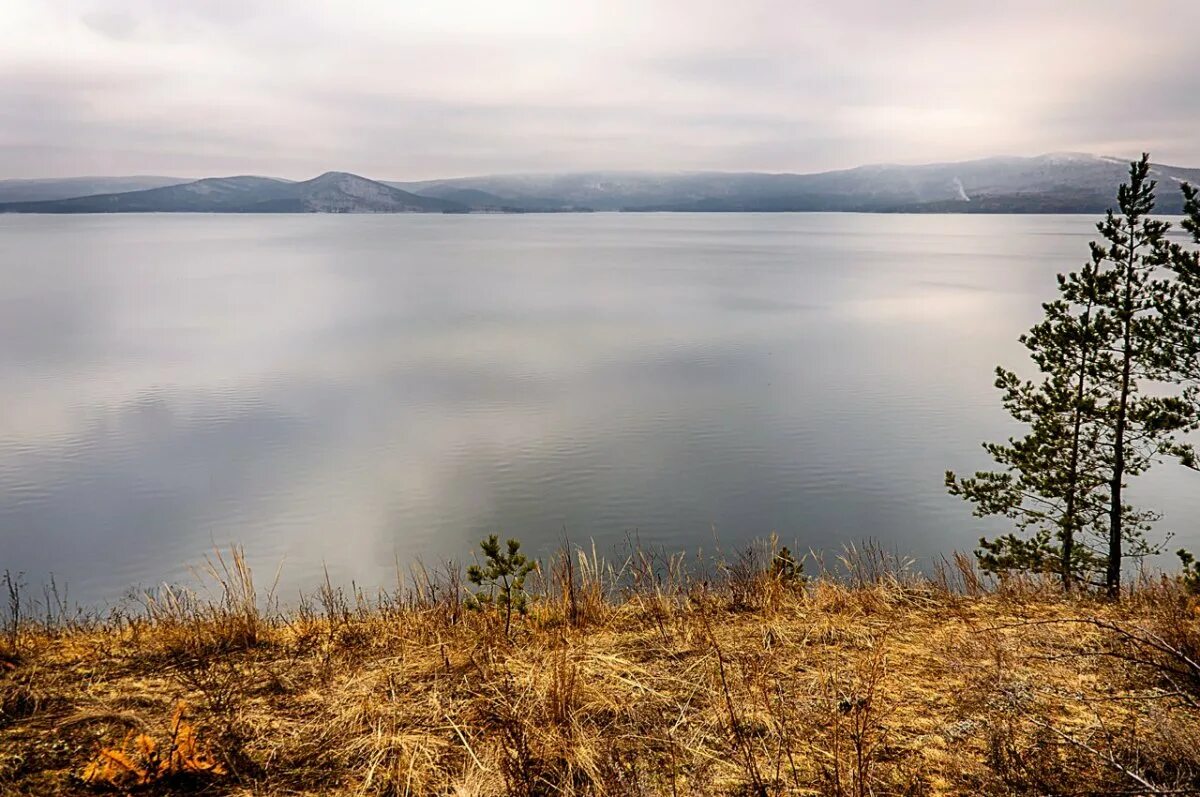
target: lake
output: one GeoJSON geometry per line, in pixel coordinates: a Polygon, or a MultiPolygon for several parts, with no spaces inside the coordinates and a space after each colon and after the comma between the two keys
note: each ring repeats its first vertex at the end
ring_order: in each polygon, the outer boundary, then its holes
{"type": "MultiPolygon", "coordinates": [[[[933,216],[810,214],[587,214],[579,215],[236,215],[0,216],[0,563],[40,585],[51,573],[85,604],[112,602],[136,585],[183,581],[214,546],[242,543],[264,587],[282,563],[283,596],[318,583],[324,565],[340,584],[392,585],[397,561],[465,559],[488,532],[519,537],[533,553],[544,554],[566,537],[616,556],[630,535],[667,550],[730,549],[774,532],[795,550],[830,549],[867,537],[919,558],[970,547],[987,528],[941,485],[945,468],[971,470],[989,464],[978,443],[1012,433],[991,380],[996,363],[1029,369],[1017,336],[1040,316],[1040,302],[1053,296],[1055,274],[1084,262],[1095,219],[1082,216],[933,216]]],[[[1177,531],[1172,547],[1200,543],[1200,475],[1167,465],[1137,482],[1133,497],[1165,512],[1159,532],[1177,531]]]]}

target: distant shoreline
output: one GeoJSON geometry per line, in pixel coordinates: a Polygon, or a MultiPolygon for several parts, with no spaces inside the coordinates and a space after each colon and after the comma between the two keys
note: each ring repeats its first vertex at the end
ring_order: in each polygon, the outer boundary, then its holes
{"type": "MultiPolygon", "coordinates": [[[[184,180],[166,177],[66,178],[59,180],[0,180],[0,213],[207,212],[244,213],[419,213],[500,214],[616,212],[793,213],[812,212],[963,215],[1066,214],[1102,214],[1112,207],[1116,189],[1125,178],[1126,164],[1121,159],[1081,154],[1056,154],[1027,158],[996,158],[912,166],[880,165],[811,174],[740,172],[579,172],[525,175],[496,175],[410,182],[381,181],[345,172],[328,172],[308,180],[298,181],[249,175],[184,180]]],[[[1200,184],[1200,169],[1157,164],[1152,166],[1152,177],[1158,181],[1158,206],[1166,215],[1182,212],[1181,184],[1200,184]]]]}

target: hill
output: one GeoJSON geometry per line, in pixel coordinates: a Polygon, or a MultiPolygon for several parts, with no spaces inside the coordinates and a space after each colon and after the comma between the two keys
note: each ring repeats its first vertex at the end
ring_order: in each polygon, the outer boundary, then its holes
{"type": "MultiPolygon", "coordinates": [[[[494,212],[589,212],[593,209],[585,204],[573,203],[568,199],[560,197],[538,196],[527,192],[506,190],[503,196],[479,188],[460,185],[458,181],[448,181],[444,183],[416,184],[419,188],[411,192],[422,196],[439,198],[465,205],[473,211],[494,212]]],[[[389,182],[388,185],[408,191],[414,184],[389,182]]],[[[480,178],[485,180],[494,178],[480,178]]]]}
{"type": "MultiPolygon", "coordinates": [[[[384,182],[335,171],[302,182],[248,176],[205,179],[139,190],[66,198],[0,203],[0,212],[53,213],[141,212],[326,212],[349,213],[441,212],[546,212],[617,211],[762,212],[815,211],[906,213],[1101,213],[1114,204],[1117,187],[1125,180],[1128,164],[1121,159],[1074,153],[1060,153],[1027,158],[1007,157],[922,165],[875,165],[811,174],[780,174],[745,172],[590,172],[469,177],[415,182],[384,182]]],[[[1159,182],[1159,211],[1168,215],[1181,212],[1180,183],[1200,184],[1200,169],[1156,164],[1152,174],[1159,182]]],[[[55,190],[67,190],[70,183],[61,181],[55,190]]],[[[80,182],[76,186],[94,188],[100,184],[80,182]]],[[[168,178],[105,178],[135,180],[168,178]]]]}
{"type": "Polygon", "coordinates": [[[347,173],[329,172],[310,180],[297,182],[254,176],[207,178],[188,183],[144,190],[47,201],[0,204],[0,212],[40,213],[204,212],[249,213],[361,213],[440,212],[467,209],[460,204],[431,197],[419,196],[391,186],[347,173]]]}
{"type": "MultiPolygon", "coordinates": [[[[1097,213],[1113,205],[1116,189],[1126,177],[1128,164],[1120,159],[1069,153],[1026,158],[1010,157],[925,165],[876,165],[812,174],[785,174],[702,172],[678,174],[631,172],[596,172],[567,174],[491,176],[395,184],[417,194],[442,194],[452,189],[484,191],[512,204],[556,202],[563,207],[584,206],[602,210],[645,211],[827,211],[870,212],[1097,213]]],[[[1200,170],[1156,164],[1154,177],[1160,181],[1160,207],[1164,213],[1179,213],[1182,205],[1177,186],[1182,182],[1200,183],[1200,170]]]]}

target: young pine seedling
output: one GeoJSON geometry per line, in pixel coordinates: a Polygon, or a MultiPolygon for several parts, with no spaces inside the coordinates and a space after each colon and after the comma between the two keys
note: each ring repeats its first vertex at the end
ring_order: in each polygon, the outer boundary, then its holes
{"type": "Polygon", "coordinates": [[[484,565],[474,564],[468,567],[467,574],[469,582],[481,588],[468,598],[467,603],[470,608],[481,610],[490,605],[497,605],[504,613],[506,637],[509,633],[513,611],[524,616],[527,608],[527,596],[524,590],[526,576],[535,569],[537,563],[529,561],[525,555],[519,552],[520,542],[514,538],[507,541],[507,553],[502,552],[497,535],[490,535],[479,544],[485,556],[484,565]]]}

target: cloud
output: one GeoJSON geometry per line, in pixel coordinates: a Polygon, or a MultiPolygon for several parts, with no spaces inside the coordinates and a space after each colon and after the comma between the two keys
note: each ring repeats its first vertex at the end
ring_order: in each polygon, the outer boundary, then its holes
{"type": "Polygon", "coordinates": [[[805,171],[883,161],[923,161],[1064,150],[1096,151],[1125,157],[1147,148],[1163,161],[1200,164],[1200,61],[1190,33],[1200,27],[1200,5],[1170,0],[1144,3],[1132,19],[1127,4],[1118,2],[965,4],[942,0],[899,4],[882,0],[850,0],[837,4],[752,0],[743,3],[621,0],[409,3],[362,0],[350,8],[330,2],[249,0],[179,3],[172,0],[11,0],[0,9],[0,178],[91,173],[269,173],[298,179],[338,167],[383,178],[413,179],[483,172],[576,169],[747,169],[805,171]]]}

